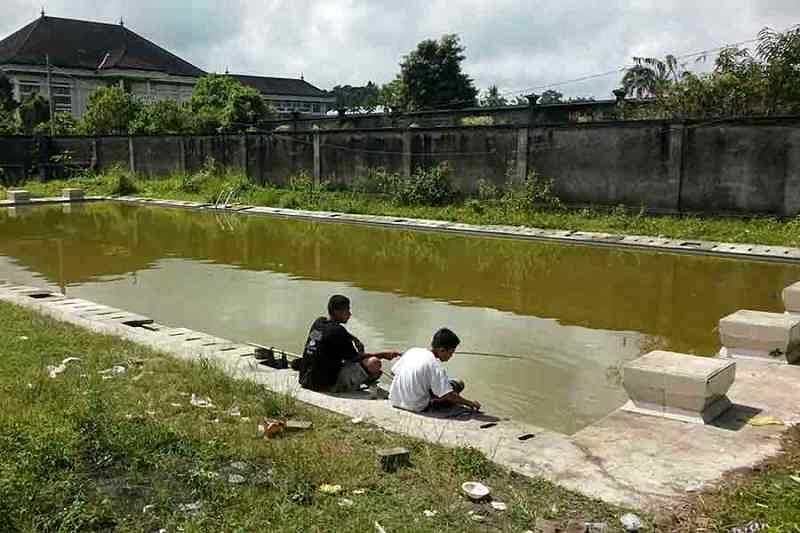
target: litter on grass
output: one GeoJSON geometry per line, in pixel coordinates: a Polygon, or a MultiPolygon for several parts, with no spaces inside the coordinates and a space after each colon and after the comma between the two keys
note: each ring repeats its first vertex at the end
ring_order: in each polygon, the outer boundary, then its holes
{"type": "Polygon", "coordinates": [[[190,402],[192,406],[204,408],[213,408],[214,406],[210,398],[204,398],[199,396],[192,392],[190,402]]]}
{"type": "Polygon", "coordinates": [[[48,374],[50,378],[55,378],[66,370],[67,366],[69,363],[81,361],[81,359],[77,357],[67,357],[58,365],[49,365],[46,367],[48,374]]]}

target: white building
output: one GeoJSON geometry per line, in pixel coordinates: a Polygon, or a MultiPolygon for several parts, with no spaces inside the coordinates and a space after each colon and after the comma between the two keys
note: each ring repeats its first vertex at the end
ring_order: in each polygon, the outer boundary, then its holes
{"type": "MultiPolygon", "coordinates": [[[[0,42],[0,70],[4,71],[13,84],[15,100],[21,101],[24,97],[38,93],[49,99],[50,87],[56,111],[70,113],[79,119],[85,111],[90,93],[99,86],[118,84],[143,101],[155,101],[169,99],[184,101],[190,98],[195,83],[205,72],[130,30],[122,24],[111,24],[53,17],[43,15],[0,42]],[[51,68],[51,83],[47,84],[48,62],[51,68]]],[[[243,83],[254,87],[280,112],[298,111],[311,114],[323,114],[334,107],[335,99],[302,79],[279,78],[233,75],[243,83]]]]}

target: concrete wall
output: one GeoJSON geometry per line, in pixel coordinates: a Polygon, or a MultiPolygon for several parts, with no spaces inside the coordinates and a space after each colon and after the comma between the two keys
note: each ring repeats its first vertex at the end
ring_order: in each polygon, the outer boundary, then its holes
{"type": "Polygon", "coordinates": [[[0,166],[6,167],[6,176],[32,174],[46,166],[51,157],[68,149],[81,165],[102,170],[117,165],[149,177],[200,170],[209,158],[223,165],[239,169],[258,183],[285,184],[289,176],[303,172],[318,179],[348,184],[371,168],[380,167],[405,175],[446,161],[451,166],[457,186],[464,192],[473,191],[481,178],[499,185],[522,180],[531,169],[554,180],[557,195],[569,205],[620,205],[663,212],[762,213],[789,216],[800,215],[800,117],[703,122],[636,121],[518,126],[407,128],[324,130],[239,135],[182,137],[174,136],[34,139],[25,137],[0,138],[0,166]]]}

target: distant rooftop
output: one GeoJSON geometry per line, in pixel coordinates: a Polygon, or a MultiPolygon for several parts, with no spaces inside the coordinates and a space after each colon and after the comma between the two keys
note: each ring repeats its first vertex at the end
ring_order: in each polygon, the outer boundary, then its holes
{"type": "Polygon", "coordinates": [[[0,42],[0,64],[46,65],[45,55],[49,55],[50,61],[55,67],[97,70],[102,64],[102,69],[131,69],[163,72],[171,75],[196,77],[204,75],[204,71],[119,24],[112,24],[53,17],[43,15],[0,42]]]}
{"type": "Polygon", "coordinates": [[[263,94],[301,96],[321,98],[330,97],[328,93],[318,88],[302,79],[271,77],[256,76],[231,74],[231,76],[239,81],[243,84],[254,88],[263,94]]]}

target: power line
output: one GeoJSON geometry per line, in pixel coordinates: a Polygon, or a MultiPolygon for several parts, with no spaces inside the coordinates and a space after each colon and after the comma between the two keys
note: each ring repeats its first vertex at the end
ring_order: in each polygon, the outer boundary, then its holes
{"type": "MultiPolygon", "coordinates": [[[[502,95],[521,94],[535,91],[589,80],[603,77],[629,70],[636,65],[626,65],[616,69],[601,73],[585,75],[579,77],[561,81],[527,88],[510,90],[499,93],[502,95]]],[[[725,50],[730,48],[739,47],[747,44],[751,44],[758,41],[758,37],[750,39],[723,45],[715,48],[683,54],[675,57],[678,60],[707,55],[725,50]]],[[[785,33],[800,28],[800,24],[794,24],[779,33],[785,33]]]]}

